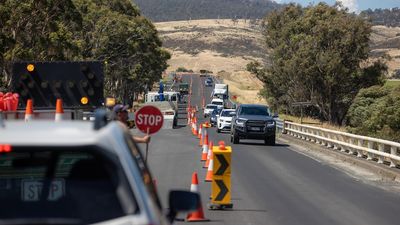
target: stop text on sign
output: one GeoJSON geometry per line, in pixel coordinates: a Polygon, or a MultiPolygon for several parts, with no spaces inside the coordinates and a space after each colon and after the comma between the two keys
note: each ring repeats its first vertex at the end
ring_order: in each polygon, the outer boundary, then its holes
{"type": "Polygon", "coordinates": [[[137,111],[135,115],[135,123],[137,128],[144,133],[147,133],[152,134],[158,132],[161,128],[163,124],[164,120],[163,115],[160,110],[156,107],[148,105],[144,106],[137,111]]]}

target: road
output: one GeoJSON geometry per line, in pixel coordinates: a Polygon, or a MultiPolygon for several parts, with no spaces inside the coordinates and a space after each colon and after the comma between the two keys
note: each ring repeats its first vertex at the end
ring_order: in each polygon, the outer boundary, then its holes
{"type": "MultiPolygon", "coordinates": [[[[289,146],[278,140],[276,146],[264,146],[261,142],[255,141],[233,145],[232,162],[232,197],[233,209],[222,211],[210,211],[206,209],[211,190],[210,183],[203,182],[207,171],[202,168],[201,155],[201,150],[198,146],[198,140],[191,133],[189,127],[183,126],[187,123],[185,111],[182,107],[179,122],[180,128],[172,130],[163,130],[153,137],[150,145],[149,164],[154,177],[164,206],[167,206],[167,192],[172,189],[190,189],[192,172],[198,172],[200,181],[200,188],[203,206],[206,216],[210,221],[196,224],[252,224],[259,225],[263,224],[280,225],[322,225],[326,224],[351,225],[395,225],[400,224],[400,197],[397,193],[388,192],[361,182],[336,169],[323,164],[293,150],[294,146],[289,146]]],[[[193,82],[192,104],[197,104],[201,107],[201,99],[203,95],[209,100],[211,88],[202,88],[203,78],[192,76],[193,82]]],[[[212,127],[209,131],[210,139],[215,143],[222,140],[231,145],[228,133],[218,135],[212,127]]],[[[179,221],[175,224],[185,224],[179,221]]],[[[183,219],[185,215],[178,216],[183,219]]]]}

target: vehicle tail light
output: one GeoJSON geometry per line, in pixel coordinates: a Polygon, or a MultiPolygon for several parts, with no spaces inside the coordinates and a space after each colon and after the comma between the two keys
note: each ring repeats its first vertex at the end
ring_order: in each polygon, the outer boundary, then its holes
{"type": "Polygon", "coordinates": [[[12,151],[12,149],[11,145],[7,144],[0,144],[0,153],[8,153],[12,151]]]}
{"type": "Polygon", "coordinates": [[[167,115],[174,115],[174,112],[170,111],[168,111],[163,114],[167,115]]]}

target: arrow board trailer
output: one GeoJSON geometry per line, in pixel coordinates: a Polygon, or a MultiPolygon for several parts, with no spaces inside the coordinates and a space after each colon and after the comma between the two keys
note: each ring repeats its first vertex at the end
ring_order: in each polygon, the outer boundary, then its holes
{"type": "Polygon", "coordinates": [[[171,102],[165,101],[161,101],[163,102],[157,101],[159,102],[147,102],[143,104],[139,105],[142,107],[148,105],[157,107],[162,113],[164,121],[162,128],[163,129],[174,129],[177,125],[177,120],[178,122],[177,115],[177,111],[173,103],[171,102]]]}

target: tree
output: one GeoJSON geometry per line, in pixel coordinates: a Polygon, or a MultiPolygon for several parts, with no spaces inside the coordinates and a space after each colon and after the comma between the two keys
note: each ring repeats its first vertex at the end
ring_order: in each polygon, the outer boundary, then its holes
{"type": "Polygon", "coordinates": [[[263,92],[273,106],[288,110],[293,102],[308,101],[313,103],[308,115],[314,114],[317,110],[319,118],[337,124],[342,124],[353,99],[361,88],[381,83],[383,79],[383,74],[386,70],[386,66],[380,62],[376,62],[372,65],[361,68],[361,64],[367,61],[369,50],[369,38],[371,31],[371,26],[363,19],[354,14],[350,14],[341,7],[335,6],[331,7],[324,3],[304,8],[298,5],[291,4],[279,11],[275,11],[265,18],[263,24],[266,43],[271,50],[270,59],[272,64],[266,68],[262,68],[259,64],[253,63],[248,66],[249,71],[254,72],[265,83],[263,92]]]}
{"type": "Polygon", "coordinates": [[[400,86],[395,87],[383,86],[374,86],[369,88],[361,89],[350,108],[347,116],[348,118],[348,131],[363,135],[386,139],[398,142],[400,142],[400,86]]]}
{"type": "Polygon", "coordinates": [[[5,0],[0,3],[0,69],[1,79],[5,84],[9,82],[10,72],[10,62],[21,60],[64,60],[76,58],[80,57],[79,46],[79,42],[73,34],[82,30],[82,19],[71,0],[25,0],[21,1],[5,0]]]}
{"type": "Polygon", "coordinates": [[[161,48],[162,43],[154,26],[150,21],[140,15],[139,10],[128,0],[74,0],[79,10],[84,16],[84,32],[82,32],[83,46],[83,54],[84,58],[96,59],[106,61],[105,94],[111,96],[115,97],[121,101],[128,102],[132,100],[136,94],[143,92],[146,87],[150,87],[153,83],[161,79],[161,73],[168,67],[166,62],[170,57],[169,53],[161,48]]]}

